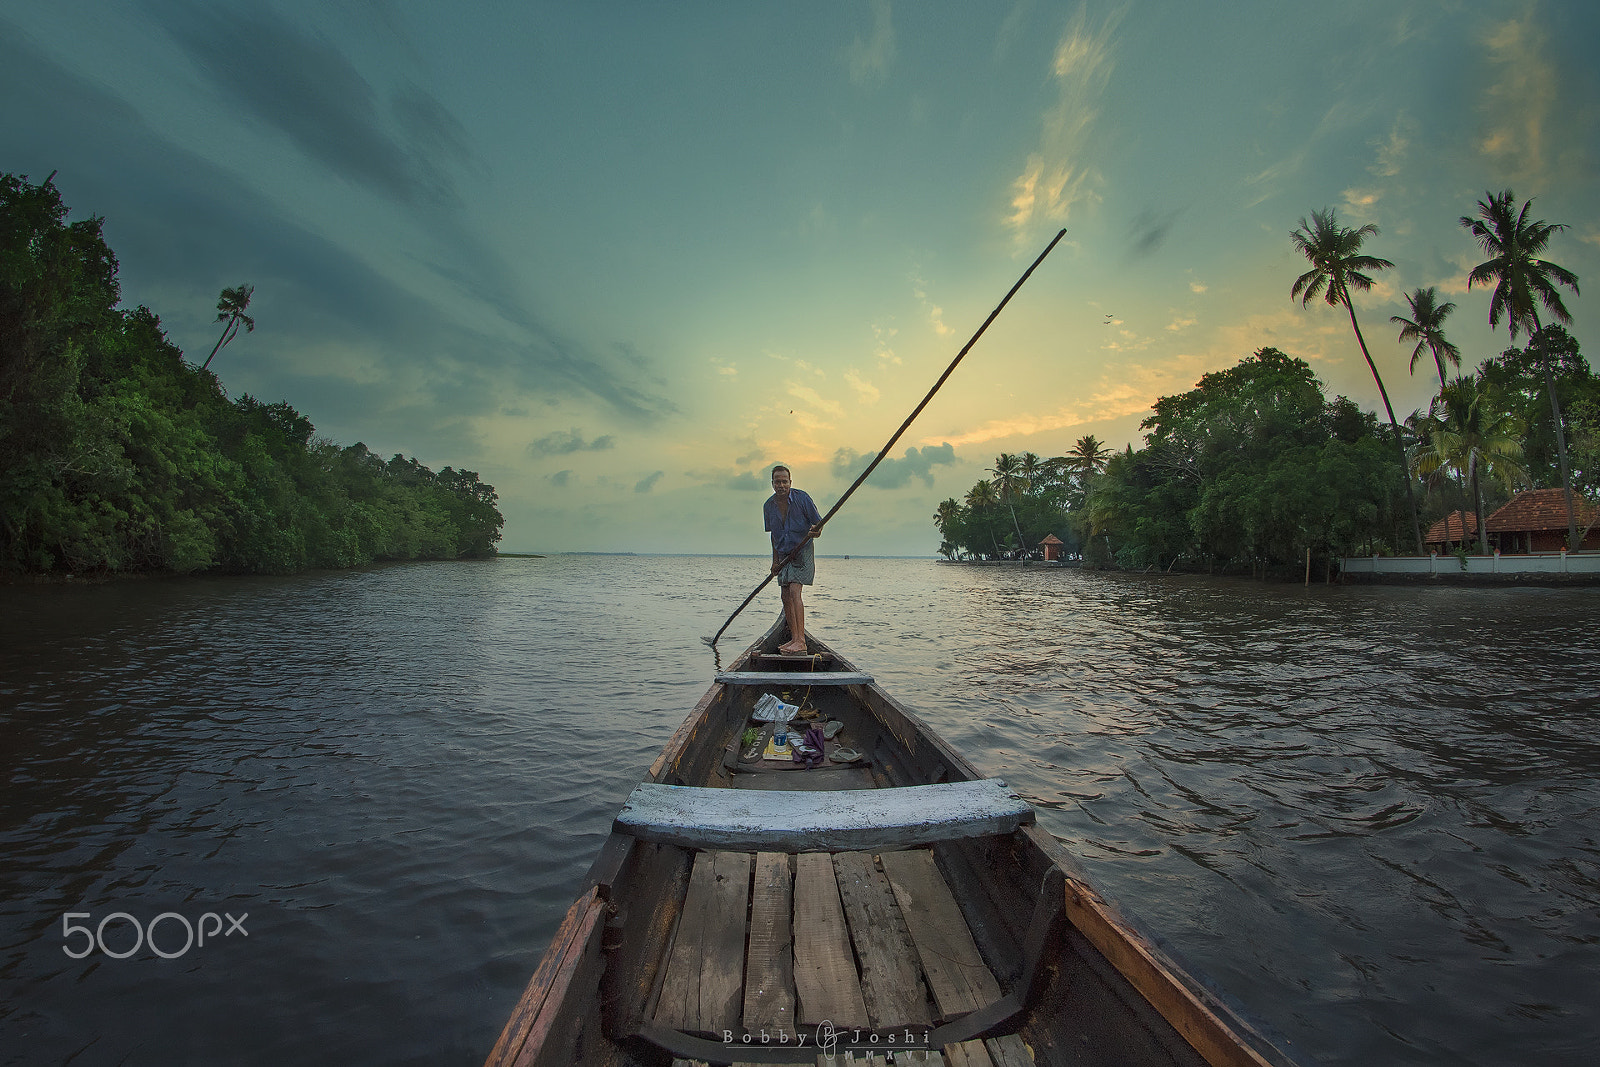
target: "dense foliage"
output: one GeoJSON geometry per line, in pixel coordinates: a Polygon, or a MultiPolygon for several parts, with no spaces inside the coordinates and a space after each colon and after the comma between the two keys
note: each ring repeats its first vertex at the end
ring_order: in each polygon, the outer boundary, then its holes
{"type": "MultiPolygon", "coordinates": [[[[1445,337],[1444,322],[1457,307],[1428,287],[1405,294],[1411,317],[1392,316],[1401,344],[1411,343],[1410,372],[1429,355],[1440,387],[1426,410],[1398,420],[1349,295],[1373,287],[1372,274],[1394,265],[1362,251],[1377,226],[1344,227],[1332,208],[1313,213],[1290,238],[1312,267],[1294,280],[1290,296],[1307,306],[1317,298],[1344,310],[1385,407],[1387,430],[1343,396],[1328,402],[1306,363],[1265,347],[1229,370],[1207,375],[1188,393],[1159,399],[1143,424],[1146,447],[1111,457],[1093,436],[1081,438],[1071,454],[1051,460],[1003,454],[961,502],[947,498],[935,516],[947,558],[997,559],[1036,555],[1040,540],[1052,533],[1087,561],[1125,567],[1298,572],[1309,554],[1331,567],[1335,555],[1423,551],[1424,530],[1448,514],[1461,514],[1433,543],[1458,552],[1491,550],[1470,515],[1489,516],[1519,488],[1566,486],[1571,500],[1600,494],[1600,382],[1562,324],[1572,321],[1559,288],[1578,292],[1578,276],[1540,257],[1562,225],[1536,220],[1508,189],[1478,202],[1478,216],[1459,219],[1489,258],[1472,270],[1468,286],[1492,287],[1488,322],[1530,339],[1452,380],[1447,368],[1461,366],[1461,351],[1445,337]]],[[[1575,507],[1568,512],[1568,541],[1574,551],[1583,540],[1575,507]]]]}
{"type": "Polygon", "coordinates": [[[1142,427],[1147,431],[1145,448],[1116,455],[1092,486],[1076,523],[1084,536],[1085,557],[1126,567],[1257,570],[1302,561],[1308,548],[1320,559],[1394,543],[1403,532],[1404,500],[1395,477],[1391,449],[1373,417],[1342,396],[1328,401],[1307,363],[1265,347],[1232,368],[1204,376],[1192,391],[1158,400],[1142,427]]]}
{"type": "Polygon", "coordinates": [[[120,308],[116,258],[102,239],[100,218],[69,223],[57,189],[0,175],[0,568],[16,572],[221,571],[284,572],[310,567],[346,567],[381,560],[492,556],[502,523],[495,492],[472,472],[447,468],[437,473],[399,454],[386,462],[360,444],[344,448],[315,435],[310,421],[286,403],[265,404],[247,395],[230,401],[213,373],[187,365],[149,308],[120,308]]]}

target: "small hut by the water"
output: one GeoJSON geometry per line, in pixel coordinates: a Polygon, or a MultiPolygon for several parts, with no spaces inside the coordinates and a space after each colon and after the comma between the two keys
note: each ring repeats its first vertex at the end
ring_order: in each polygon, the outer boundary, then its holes
{"type": "MultiPolygon", "coordinates": [[[[1567,518],[1565,490],[1558,487],[1523,491],[1488,517],[1486,525],[1491,541],[1504,553],[1558,552],[1567,545],[1567,518]]],[[[1600,550],[1600,530],[1595,529],[1598,510],[1595,505],[1574,494],[1573,500],[1574,516],[1581,540],[1580,550],[1589,551],[1600,550]]]]}
{"type": "Polygon", "coordinates": [[[1460,546],[1467,540],[1475,539],[1477,535],[1478,519],[1476,512],[1454,511],[1431,526],[1425,538],[1425,543],[1428,549],[1435,552],[1443,551],[1448,546],[1460,546]],[[1463,537],[1463,518],[1465,522],[1466,537],[1463,537]]]}
{"type": "Polygon", "coordinates": [[[1039,543],[1043,551],[1043,557],[1045,561],[1059,561],[1061,550],[1065,544],[1052,533],[1039,543]]]}

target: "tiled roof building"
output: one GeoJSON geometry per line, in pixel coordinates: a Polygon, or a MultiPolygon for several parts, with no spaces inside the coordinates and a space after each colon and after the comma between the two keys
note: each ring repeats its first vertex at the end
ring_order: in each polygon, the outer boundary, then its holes
{"type": "MultiPolygon", "coordinates": [[[[1525,491],[1516,495],[1512,500],[1489,516],[1486,525],[1489,536],[1504,552],[1555,552],[1567,546],[1567,520],[1564,489],[1558,487],[1525,491]]],[[[1595,528],[1600,509],[1575,494],[1573,501],[1576,524],[1582,540],[1580,548],[1585,551],[1600,550],[1600,529],[1595,528]]]]}
{"type": "Polygon", "coordinates": [[[1477,514],[1471,511],[1455,511],[1433,524],[1429,529],[1425,538],[1426,544],[1430,546],[1442,546],[1446,544],[1460,545],[1463,541],[1462,528],[1464,517],[1468,540],[1476,537],[1478,527],[1477,514]]]}

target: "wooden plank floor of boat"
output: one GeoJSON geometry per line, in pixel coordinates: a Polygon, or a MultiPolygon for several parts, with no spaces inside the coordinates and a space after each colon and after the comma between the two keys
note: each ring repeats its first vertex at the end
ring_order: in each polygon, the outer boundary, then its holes
{"type": "MultiPolygon", "coordinates": [[[[802,854],[698,852],[655,1015],[657,1024],[682,1029],[814,1036],[818,1024],[828,1020],[838,1030],[862,1027],[925,1030],[943,1019],[982,1007],[1002,995],[928,849],[881,853],[802,854]]],[[[1019,1036],[970,1041],[925,1053],[897,1050],[894,1063],[942,1064],[951,1067],[1032,1067],[1032,1054],[1019,1036]]],[[[884,1056],[853,1054],[853,1065],[885,1064],[884,1056]]],[[[833,1059],[818,1055],[819,1067],[835,1067],[846,1062],[842,1052],[833,1059]]],[[[694,1061],[677,1060],[674,1067],[686,1067],[694,1061]]]]}

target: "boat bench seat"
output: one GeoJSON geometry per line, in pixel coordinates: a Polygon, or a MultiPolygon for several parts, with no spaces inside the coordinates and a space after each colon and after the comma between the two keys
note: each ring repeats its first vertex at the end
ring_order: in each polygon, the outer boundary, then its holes
{"type": "Polygon", "coordinates": [[[898,850],[948,840],[1006,834],[1034,821],[1034,810],[1001,779],[987,779],[892,788],[826,791],[753,790],[642,784],[635,788],[615,820],[613,829],[641,840],[702,849],[797,853],[898,850]]]}
{"type": "Polygon", "coordinates": [[[779,671],[747,672],[725,672],[717,674],[714,679],[717,683],[733,686],[826,686],[864,685],[873,683],[873,676],[861,672],[827,671],[808,672],[800,671],[779,671]]]}

